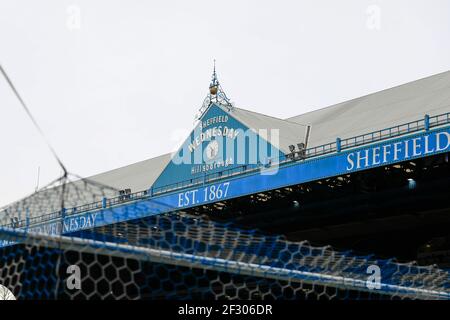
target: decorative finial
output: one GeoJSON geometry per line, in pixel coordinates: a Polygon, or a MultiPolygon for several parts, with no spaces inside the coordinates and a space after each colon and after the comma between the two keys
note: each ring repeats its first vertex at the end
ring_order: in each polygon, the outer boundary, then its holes
{"type": "Polygon", "coordinates": [[[209,93],[204,100],[203,104],[197,117],[198,120],[202,115],[209,107],[213,103],[219,104],[225,107],[230,111],[233,109],[233,106],[223,90],[218,80],[216,69],[216,60],[214,59],[213,71],[212,78],[211,82],[209,86],[209,93]]]}
{"type": "Polygon", "coordinates": [[[205,98],[202,106],[199,111],[199,112],[196,116],[196,120],[200,119],[201,117],[206,111],[212,103],[221,105],[225,107],[230,111],[233,109],[233,105],[226,95],[221,86],[218,80],[216,69],[216,60],[214,59],[213,71],[212,76],[211,82],[209,86],[209,94],[205,98]]]}
{"type": "Polygon", "coordinates": [[[218,91],[219,84],[216,73],[215,62],[216,62],[214,58],[214,64],[212,78],[209,88],[210,94],[212,95],[216,95],[218,91]]]}

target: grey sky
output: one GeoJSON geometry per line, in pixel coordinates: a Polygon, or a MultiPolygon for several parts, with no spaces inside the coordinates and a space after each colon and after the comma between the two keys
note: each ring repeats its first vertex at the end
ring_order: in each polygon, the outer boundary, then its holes
{"type": "MultiPolygon", "coordinates": [[[[194,117],[205,96],[211,75],[213,58],[217,59],[219,80],[229,97],[240,107],[283,118],[303,113],[450,69],[450,2],[446,0],[420,1],[367,1],[363,0],[329,1],[66,1],[0,0],[0,62],[7,71],[69,170],[80,175],[87,176],[169,152],[179,138],[191,129],[194,117]]],[[[37,168],[41,166],[41,185],[60,175],[59,168],[4,81],[0,78],[0,206],[34,191],[37,168]]]]}

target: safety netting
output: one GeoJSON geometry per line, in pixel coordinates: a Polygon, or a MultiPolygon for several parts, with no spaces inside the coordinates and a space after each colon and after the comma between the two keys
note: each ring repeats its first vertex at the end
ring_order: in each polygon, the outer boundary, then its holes
{"type": "Polygon", "coordinates": [[[148,207],[139,205],[143,198],[123,198],[121,202],[109,202],[108,215],[115,210],[120,213],[121,221],[112,220],[100,226],[93,224],[74,232],[63,228],[66,218],[94,213],[100,217],[105,214],[105,199],[118,191],[84,179],[75,181],[57,181],[36,193],[0,210],[0,284],[7,288],[19,299],[288,299],[450,299],[450,273],[435,266],[419,266],[416,262],[403,263],[393,259],[379,259],[371,255],[359,255],[349,251],[338,251],[328,246],[317,247],[305,241],[291,242],[283,235],[275,235],[240,227],[234,223],[221,223],[202,216],[173,211],[157,214],[148,207]],[[46,228],[41,226],[50,223],[61,228],[46,228]],[[93,201],[94,205],[82,205],[93,201]]]}

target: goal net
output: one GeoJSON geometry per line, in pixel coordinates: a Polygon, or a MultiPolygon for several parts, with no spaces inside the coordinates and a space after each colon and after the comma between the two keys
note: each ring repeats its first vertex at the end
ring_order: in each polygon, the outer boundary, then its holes
{"type": "MultiPolygon", "coordinates": [[[[212,221],[207,218],[178,212],[144,216],[148,208],[140,207],[138,198],[116,206],[122,215],[126,212],[131,219],[69,233],[60,234],[38,226],[46,219],[62,223],[67,216],[76,216],[80,211],[65,208],[81,203],[98,200],[114,194],[115,190],[85,180],[72,181],[58,181],[29,197],[0,210],[0,284],[10,290],[19,299],[450,299],[450,273],[435,266],[419,266],[415,262],[401,263],[393,259],[378,259],[373,256],[363,256],[334,250],[330,247],[316,247],[306,241],[293,242],[280,235],[269,235],[257,230],[243,229],[231,223],[226,224],[212,221]]],[[[88,209],[102,214],[102,208],[93,207],[88,209]]]]}

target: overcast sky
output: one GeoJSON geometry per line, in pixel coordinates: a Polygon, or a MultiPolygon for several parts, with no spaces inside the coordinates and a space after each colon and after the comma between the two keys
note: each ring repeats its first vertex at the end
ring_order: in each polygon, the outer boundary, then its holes
{"type": "MultiPolygon", "coordinates": [[[[450,70],[450,1],[391,1],[364,0],[328,1],[193,1],[126,1],[0,0],[0,61],[69,170],[84,177],[170,152],[178,140],[186,135],[192,127],[194,118],[207,92],[214,57],[217,61],[218,76],[224,89],[236,106],[282,118],[293,116],[444,71],[450,70]]],[[[39,166],[41,171],[41,185],[57,177],[60,169],[5,82],[0,78],[0,206],[34,191],[39,166]]]]}

